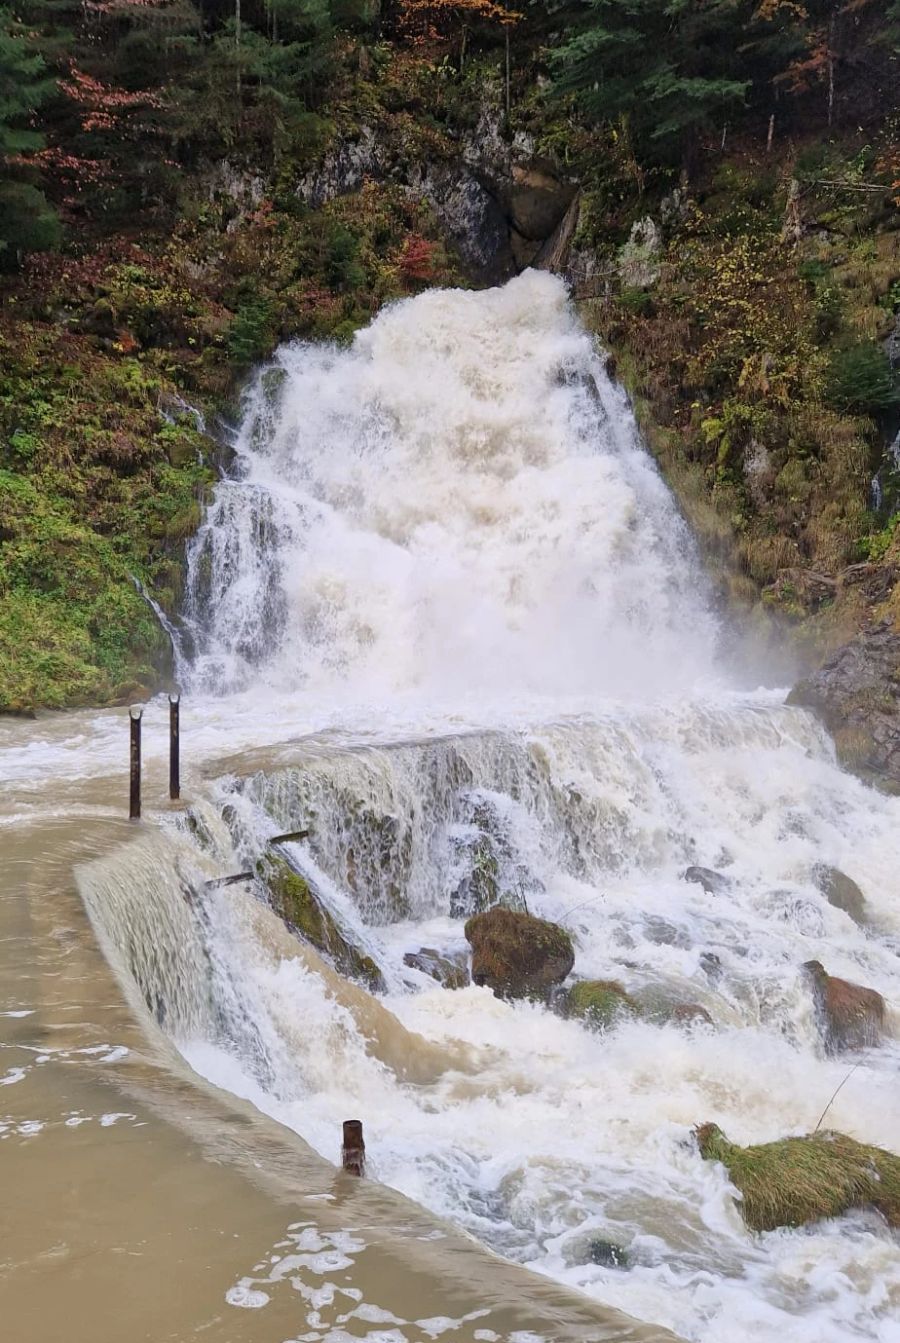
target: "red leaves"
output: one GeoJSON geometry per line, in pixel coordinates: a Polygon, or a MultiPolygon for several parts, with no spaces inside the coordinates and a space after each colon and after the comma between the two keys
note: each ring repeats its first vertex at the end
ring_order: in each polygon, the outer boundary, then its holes
{"type": "Polygon", "coordinates": [[[406,282],[432,283],[436,277],[436,255],[437,245],[416,234],[410,234],[406,240],[399,261],[399,269],[406,282]]]}

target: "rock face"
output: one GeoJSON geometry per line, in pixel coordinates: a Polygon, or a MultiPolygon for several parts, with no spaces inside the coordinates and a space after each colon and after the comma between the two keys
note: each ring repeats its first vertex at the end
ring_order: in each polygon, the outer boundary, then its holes
{"type": "Polygon", "coordinates": [[[813,878],[818,888],[832,906],[841,910],[859,924],[864,923],[866,918],[866,904],[864,895],[858,885],[839,869],[826,865],[819,865],[814,869],[813,878]]]}
{"type": "Polygon", "coordinates": [[[647,216],[633,223],[628,240],[619,251],[617,267],[621,282],[627,287],[644,289],[652,287],[659,277],[662,242],[658,227],[651,217],[647,216]]]}
{"type": "Polygon", "coordinates": [[[470,918],[465,925],[465,935],[473,949],[472,979],[475,984],[490,987],[496,996],[506,998],[546,997],[552,987],[566,978],[574,963],[574,952],[570,935],[558,925],[518,912],[498,907],[470,918]]]}
{"type": "Polygon", "coordinates": [[[565,1007],[567,1015],[584,1020],[586,1024],[596,1029],[606,1029],[624,1019],[639,1017],[640,1007],[619,982],[611,980],[584,980],[573,985],[566,996],[565,1007]]]}
{"type": "Polygon", "coordinates": [[[417,952],[406,953],[403,958],[404,964],[428,975],[447,989],[457,989],[466,987],[470,981],[465,956],[447,956],[432,948],[423,947],[417,952]]]}
{"type": "Polygon", "coordinates": [[[828,974],[819,961],[809,961],[802,967],[810,977],[818,1011],[821,1019],[826,1047],[830,1052],[867,1047],[878,1043],[883,1030],[885,1006],[882,996],[876,991],[828,974]]]}
{"type": "Polygon", "coordinates": [[[721,894],[728,890],[731,884],[730,879],[712,869],[700,866],[692,865],[682,874],[685,881],[701,885],[707,893],[715,895],[721,894]]]}
{"type": "Polygon", "coordinates": [[[900,789],[900,636],[885,624],[861,633],[829,658],[817,672],[797,684],[788,696],[788,703],[810,708],[818,714],[833,736],[841,760],[848,768],[895,791],[900,789]]]}
{"type": "Polygon", "coordinates": [[[307,881],[282,858],[272,858],[259,865],[259,875],[266,885],[272,908],[299,936],[325,955],[342,975],[361,982],[372,992],[383,992],[386,986],[381,972],[375,961],[351,941],[316,895],[307,881]]]}
{"type": "Polygon", "coordinates": [[[724,1163],[731,1180],[743,1196],[739,1206],[746,1224],[756,1231],[769,1231],[781,1226],[792,1227],[840,1215],[852,1209],[875,1208],[893,1228],[900,1226],[900,1157],[834,1132],[822,1132],[746,1148],[731,1144],[716,1124],[704,1124],[694,1131],[702,1157],[724,1163]]]}

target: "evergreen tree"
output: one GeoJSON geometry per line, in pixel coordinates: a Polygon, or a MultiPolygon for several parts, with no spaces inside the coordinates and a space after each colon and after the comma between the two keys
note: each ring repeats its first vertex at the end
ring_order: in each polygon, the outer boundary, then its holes
{"type": "Polygon", "coordinates": [[[52,245],[58,237],[58,220],[40,190],[28,180],[29,166],[26,156],[42,148],[43,137],[31,124],[34,113],[46,101],[53,89],[53,81],[47,78],[43,59],[31,47],[27,36],[6,9],[0,9],[0,266],[6,269],[13,265],[22,252],[52,245]]]}
{"type": "Polygon", "coordinates": [[[742,70],[739,46],[741,0],[586,0],[575,17],[575,33],[551,55],[559,91],[575,93],[584,110],[602,120],[626,120],[633,145],[646,156],[667,159],[689,156],[700,130],[721,125],[731,109],[743,105],[750,82],[742,70]]]}

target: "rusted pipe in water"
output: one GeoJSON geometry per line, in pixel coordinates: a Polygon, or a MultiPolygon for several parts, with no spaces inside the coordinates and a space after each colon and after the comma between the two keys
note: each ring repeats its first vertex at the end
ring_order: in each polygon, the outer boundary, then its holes
{"type": "Polygon", "coordinates": [[[355,1176],[363,1176],[365,1172],[365,1147],[362,1122],[358,1120],[348,1120],[343,1122],[342,1165],[344,1171],[355,1176]]]}

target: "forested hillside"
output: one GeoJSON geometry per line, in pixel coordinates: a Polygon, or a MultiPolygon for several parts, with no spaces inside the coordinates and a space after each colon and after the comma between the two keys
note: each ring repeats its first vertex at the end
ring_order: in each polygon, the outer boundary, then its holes
{"type": "Polygon", "coordinates": [[[282,0],[193,4],[188,0],[36,0],[0,9],[0,282],[0,710],[128,699],[166,674],[167,640],[141,589],[169,612],[178,611],[186,543],[198,525],[242,381],[282,338],[347,339],[385,303],[431,285],[496,283],[531,263],[562,269],[633,396],[646,435],[728,594],[793,621],[812,648],[827,648],[864,621],[893,613],[894,531],[900,508],[900,381],[900,4],[874,0],[617,0],[506,5],[487,0],[282,0]]]}

